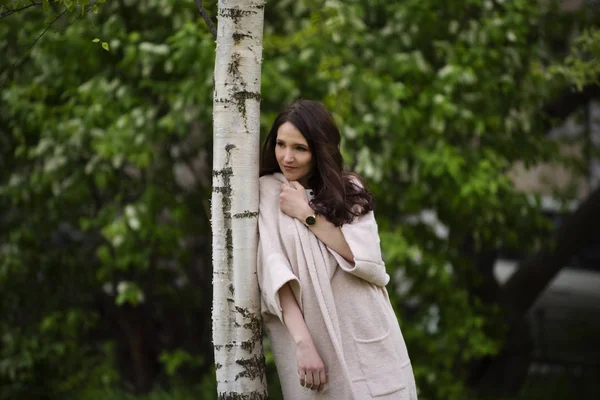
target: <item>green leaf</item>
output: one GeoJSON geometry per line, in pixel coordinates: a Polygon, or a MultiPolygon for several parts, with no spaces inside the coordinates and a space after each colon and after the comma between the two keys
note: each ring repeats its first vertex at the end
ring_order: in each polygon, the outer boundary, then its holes
{"type": "Polygon", "coordinates": [[[145,297],[143,292],[137,283],[129,281],[121,281],[117,286],[117,296],[115,302],[118,306],[128,303],[134,306],[136,306],[144,302],[145,297]]]}

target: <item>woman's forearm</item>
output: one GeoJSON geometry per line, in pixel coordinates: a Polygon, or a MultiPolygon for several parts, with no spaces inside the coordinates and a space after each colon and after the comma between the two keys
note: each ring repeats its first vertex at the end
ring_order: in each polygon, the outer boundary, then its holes
{"type": "MultiPolygon", "coordinates": [[[[328,247],[336,252],[352,265],[354,264],[354,256],[340,228],[336,226],[328,220],[322,215],[317,215],[315,224],[308,227],[317,237],[321,241],[328,247]]],[[[312,209],[307,203],[306,209],[298,214],[297,219],[304,223],[307,216],[314,214],[312,209]]]]}
{"type": "Polygon", "coordinates": [[[343,257],[347,261],[352,264],[354,264],[354,256],[340,228],[336,226],[321,215],[317,215],[316,223],[308,228],[323,242],[323,243],[343,257]]]}
{"type": "Polygon", "coordinates": [[[307,343],[312,342],[312,338],[305,323],[304,317],[290,287],[289,283],[286,283],[279,291],[280,302],[283,314],[284,322],[296,344],[307,343]]]}

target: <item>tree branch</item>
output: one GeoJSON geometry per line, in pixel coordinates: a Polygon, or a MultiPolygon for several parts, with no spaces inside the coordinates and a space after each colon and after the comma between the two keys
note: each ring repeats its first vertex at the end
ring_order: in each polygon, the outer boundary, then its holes
{"type": "Polygon", "coordinates": [[[600,188],[596,188],[579,206],[576,211],[565,217],[556,231],[552,239],[543,249],[522,261],[516,271],[500,290],[498,300],[510,321],[520,318],[529,310],[539,296],[556,275],[585,244],[585,239],[590,237],[597,230],[597,226],[590,221],[600,221],[600,188]]]}
{"type": "MultiPolygon", "coordinates": [[[[9,70],[9,71],[14,69],[14,68],[33,47],[41,38],[53,25],[56,21],[62,17],[67,11],[67,9],[65,9],[64,11],[57,16],[52,21],[44,30],[33,42],[24,52],[11,66],[9,70]]],[[[9,79],[8,72],[6,78],[3,83],[2,87],[5,87],[9,79]]]]}
{"type": "Polygon", "coordinates": [[[214,39],[216,40],[217,36],[217,32],[216,28],[206,10],[203,4],[202,0],[195,0],[195,2],[203,18],[208,26],[210,31],[212,34],[214,39]]]}
{"type": "Polygon", "coordinates": [[[0,19],[6,18],[14,13],[30,8],[30,7],[42,5],[44,3],[38,2],[40,3],[34,2],[26,6],[20,7],[22,8],[12,9],[8,10],[1,13],[0,14],[0,19]]]}
{"type": "MultiPolygon", "coordinates": [[[[44,30],[34,41],[12,65],[9,69],[9,72],[15,68],[15,67],[23,58],[33,47],[45,34],[68,10],[66,7],[44,30]]],[[[89,13],[93,9],[94,1],[87,8],[69,23],[65,29],[66,30],[72,25],[86,13],[89,13]]],[[[6,87],[9,78],[7,73],[6,78],[2,85],[3,88],[6,87]]],[[[43,3],[32,3],[29,7],[35,5],[41,4],[43,3]]]]}
{"type": "Polygon", "coordinates": [[[77,17],[76,17],[62,30],[65,31],[83,16],[87,13],[91,12],[95,3],[96,2],[90,2],[90,4],[87,9],[85,9],[80,13],[78,13],[77,17]]]}

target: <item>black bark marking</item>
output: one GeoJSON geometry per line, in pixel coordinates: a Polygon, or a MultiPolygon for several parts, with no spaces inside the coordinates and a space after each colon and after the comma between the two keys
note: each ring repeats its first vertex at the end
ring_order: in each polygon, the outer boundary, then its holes
{"type": "MultiPolygon", "coordinates": [[[[221,175],[225,178],[229,178],[229,177],[233,176],[233,170],[232,168],[227,166],[227,165],[229,162],[229,156],[226,162],[226,167],[220,170],[214,171],[213,172],[213,176],[217,176],[221,175]]],[[[232,146],[235,147],[236,146],[232,145],[231,146],[232,146]]],[[[226,148],[226,150],[228,150],[227,147],[226,148]]],[[[227,145],[228,146],[230,146],[230,145],[227,145]]]]}
{"type": "Polygon", "coordinates": [[[214,187],[213,190],[214,191],[221,194],[225,195],[229,194],[229,193],[231,189],[226,187],[214,187]]]}
{"type": "Polygon", "coordinates": [[[236,32],[232,35],[235,44],[239,44],[243,39],[248,38],[252,38],[252,36],[250,35],[236,32]]]}
{"type": "Polygon", "coordinates": [[[244,101],[248,99],[254,99],[260,102],[261,98],[261,97],[260,93],[256,92],[242,91],[238,91],[240,92],[236,92],[233,96],[235,100],[239,102],[239,101],[243,100],[244,101]]]}
{"type": "Polygon", "coordinates": [[[246,122],[246,118],[247,114],[246,109],[246,100],[250,99],[254,99],[259,102],[261,101],[261,97],[260,93],[256,92],[243,91],[236,92],[233,96],[234,101],[237,107],[239,112],[242,114],[245,125],[247,129],[246,122]]]}
{"type": "MultiPolygon", "coordinates": [[[[262,344],[262,324],[260,318],[260,314],[251,313],[247,308],[241,307],[235,307],[235,311],[240,314],[245,321],[243,328],[251,330],[252,334],[250,339],[239,343],[235,341],[218,347],[230,350],[235,346],[239,346],[243,350],[251,354],[254,352],[256,346],[262,344]]],[[[236,375],[235,380],[242,378],[253,379],[259,379],[264,380],[266,371],[266,364],[262,353],[244,359],[236,360],[236,364],[242,367],[242,371],[236,375]]],[[[231,392],[219,394],[218,399],[258,399],[262,400],[268,398],[266,392],[254,392],[243,395],[231,392]]]]}
{"type": "Polygon", "coordinates": [[[258,212],[245,211],[242,213],[235,214],[234,213],[233,218],[238,219],[249,218],[253,218],[258,216],[258,212]]]}
{"type": "Polygon", "coordinates": [[[236,311],[242,315],[242,317],[246,318],[250,317],[251,314],[247,308],[240,307],[236,307],[236,311]]]}
{"type": "MultiPolygon", "coordinates": [[[[255,15],[259,12],[256,11],[244,10],[235,9],[231,8],[224,8],[219,10],[218,14],[220,17],[229,18],[234,20],[235,24],[238,24],[240,18],[251,15],[255,15]]],[[[255,7],[258,8],[260,7],[255,7]]]]}
{"type": "MultiPolygon", "coordinates": [[[[223,186],[217,186],[213,187],[213,191],[222,194],[222,206],[221,210],[223,215],[223,220],[226,238],[226,257],[227,261],[226,271],[228,279],[230,283],[228,288],[231,295],[234,295],[234,287],[232,281],[233,259],[233,244],[231,220],[232,196],[231,178],[233,177],[233,170],[231,166],[231,152],[236,146],[230,143],[225,146],[227,154],[224,167],[223,169],[213,171],[213,177],[222,177],[223,186]]],[[[227,301],[232,305],[231,302],[227,301]]],[[[218,351],[219,349],[215,346],[218,351]]]]}
{"type": "Polygon", "coordinates": [[[250,354],[254,349],[255,345],[254,341],[250,340],[246,341],[243,341],[241,344],[241,348],[244,350],[249,352],[250,354]]]}
{"type": "MultiPolygon", "coordinates": [[[[232,59],[228,66],[228,74],[232,76],[237,80],[239,77],[240,72],[239,69],[241,57],[239,53],[234,53],[231,58],[233,58],[232,59]]],[[[242,81],[242,86],[245,86],[243,82],[242,81]]],[[[235,39],[235,34],[234,37],[235,39]]]]}
{"type": "MultiPolygon", "coordinates": [[[[259,102],[261,101],[261,97],[260,93],[243,90],[239,90],[233,94],[233,102],[236,107],[243,117],[245,127],[247,128],[246,119],[247,115],[246,108],[246,100],[251,99],[257,100],[259,102]]],[[[229,103],[230,100],[223,98],[213,100],[216,103],[229,103]]],[[[245,86],[245,84],[241,82],[240,86],[245,86]]],[[[230,68],[232,67],[230,64],[230,68]]]]}
{"type": "Polygon", "coordinates": [[[241,315],[246,322],[244,323],[243,327],[251,331],[252,335],[250,339],[242,343],[242,349],[252,352],[257,343],[262,343],[262,323],[260,317],[253,313],[249,312],[247,308],[236,307],[236,311],[241,314],[241,315]]]}
{"type": "Polygon", "coordinates": [[[255,391],[253,392],[243,394],[232,392],[218,393],[218,400],[264,400],[268,399],[268,395],[266,391],[264,392],[255,391]]]}
{"type": "Polygon", "coordinates": [[[244,369],[239,373],[237,374],[235,379],[244,378],[253,379],[263,377],[266,369],[264,359],[261,354],[248,359],[238,360],[237,359],[236,364],[240,365],[244,369]]]}
{"type": "MultiPolygon", "coordinates": [[[[228,271],[233,269],[233,241],[231,225],[231,217],[230,212],[228,215],[229,219],[229,223],[226,232],[226,241],[227,257],[228,271]]],[[[233,296],[234,292],[234,288],[232,282],[229,286],[229,291],[233,296]]]]}

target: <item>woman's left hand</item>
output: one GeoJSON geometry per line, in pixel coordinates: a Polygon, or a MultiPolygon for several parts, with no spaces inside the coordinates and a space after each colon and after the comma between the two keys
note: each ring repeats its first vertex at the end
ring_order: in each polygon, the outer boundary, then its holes
{"type": "Polygon", "coordinates": [[[306,194],[305,189],[301,184],[296,181],[291,181],[290,185],[282,184],[280,196],[280,208],[283,213],[293,218],[296,218],[302,221],[308,216],[314,213],[314,212],[308,203],[308,198],[306,194]]]}

